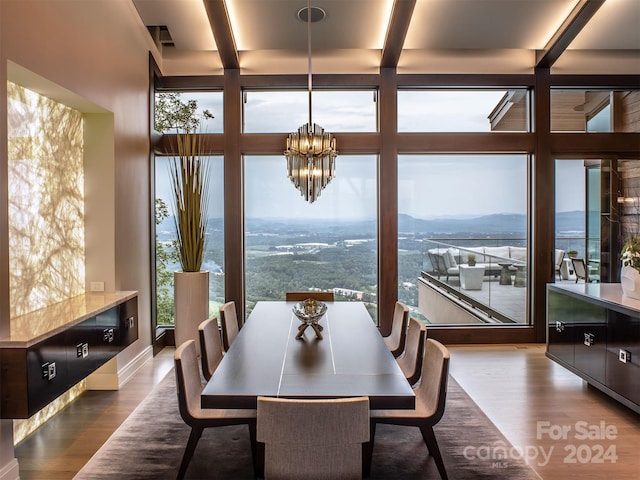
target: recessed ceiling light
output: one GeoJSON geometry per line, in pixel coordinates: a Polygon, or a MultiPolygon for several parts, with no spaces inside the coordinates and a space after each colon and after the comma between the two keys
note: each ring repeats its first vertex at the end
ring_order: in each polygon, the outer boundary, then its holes
{"type": "MultiPolygon", "coordinates": [[[[326,12],[322,8],[314,6],[310,6],[311,14],[311,23],[322,21],[326,16],[326,12]]],[[[300,9],[297,13],[297,17],[302,21],[306,23],[308,20],[308,9],[309,8],[305,7],[300,9]]]]}

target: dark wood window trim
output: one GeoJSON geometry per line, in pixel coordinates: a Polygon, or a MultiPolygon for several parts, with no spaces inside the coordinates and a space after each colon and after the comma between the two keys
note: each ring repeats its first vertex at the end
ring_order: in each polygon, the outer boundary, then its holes
{"type": "MultiPolygon", "coordinates": [[[[372,88],[379,90],[380,128],[378,133],[335,133],[342,154],[375,154],[379,156],[378,199],[379,226],[378,301],[380,329],[384,332],[389,331],[391,315],[397,292],[397,154],[446,152],[457,153],[526,153],[532,155],[529,203],[531,230],[530,242],[533,261],[531,295],[529,302],[531,325],[502,327],[430,327],[430,336],[453,343],[544,342],[546,335],[546,283],[553,281],[552,261],[541,261],[554,253],[554,235],[553,210],[554,160],[563,156],[578,155],[586,159],[614,155],[620,158],[637,158],[640,154],[640,133],[612,133],[598,134],[550,133],[550,89],[560,87],[573,88],[597,86],[601,88],[640,89],[640,77],[635,75],[552,75],[549,68],[537,68],[533,74],[457,75],[404,75],[391,68],[382,68],[379,75],[314,75],[314,88],[372,88]],[[534,133],[397,133],[397,90],[403,88],[441,88],[445,89],[518,88],[533,89],[534,133]]],[[[156,83],[158,89],[179,90],[225,89],[225,134],[213,134],[215,148],[211,153],[225,155],[225,239],[226,299],[244,304],[243,283],[244,259],[243,255],[242,154],[281,154],[287,133],[265,134],[241,134],[241,97],[243,89],[268,89],[305,88],[307,75],[240,75],[238,70],[232,69],[219,76],[177,77],[159,77],[156,83]]],[[[169,141],[165,138],[153,148],[164,154],[170,154],[169,141]]]]}

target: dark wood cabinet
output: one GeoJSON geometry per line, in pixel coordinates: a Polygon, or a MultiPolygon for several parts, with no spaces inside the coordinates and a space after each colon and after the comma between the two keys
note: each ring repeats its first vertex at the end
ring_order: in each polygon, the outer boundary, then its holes
{"type": "Polygon", "coordinates": [[[548,315],[548,334],[547,351],[556,358],[573,366],[574,360],[575,327],[576,319],[574,313],[575,304],[578,302],[574,298],[549,290],[547,300],[547,310],[552,313],[548,315]]]}
{"type": "Polygon", "coordinates": [[[633,317],[614,311],[608,317],[606,375],[607,383],[609,387],[634,403],[640,406],[640,316],[633,317]],[[630,352],[630,358],[621,360],[621,352],[630,352]]]}
{"type": "Polygon", "coordinates": [[[605,382],[605,364],[607,321],[607,310],[603,307],[585,302],[579,301],[574,302],[575,309],[574,313],[575,323],[574,333],[575,337],[574,346],[574,367],[598,382],[605,382]]]}
{"type": "Polygon", "coordinates": [[[557,285],[549,285],[547,291],[547,356],[578,375],[590,384],[603,391],[640,414],[640,301],[623,297],[619,284],[580,284],[571,286],[557,285]]]}
{"type": "MultiPolygon", "coordinates": [[[[0,350],[0,418],[28,418],[89,375],[138,338],[137,296],[125,296],[111,304],[92,312],[91,308],[83,309],[84,313],[80,319],[75,318],[67,323],[53,318],[50,323],[57,326],[52,332],[43,334],[31,341],[27,338],[17,336],[14,340],[3,341],[0,350]]],[[[38,319],[47,319],[46,315],[39,314],[38,319]]],[[[30,319],[23,319],[28,323],[30,319]]]]}

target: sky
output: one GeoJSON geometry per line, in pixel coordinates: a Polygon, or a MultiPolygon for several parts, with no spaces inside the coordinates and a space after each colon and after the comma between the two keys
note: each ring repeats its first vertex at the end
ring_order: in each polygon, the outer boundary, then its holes
{"type": "MultiPolygon", "coordinates": [[[[421,218],[444,216],[475,216],[499,213],[526,213],[527,160],[525,155],[401,155],[399,159],[398,176],[399,212],[421,218]]],[[[338,156],[336,162],[336,176],[314,204],[308,204],[286,176],[286,158],[282,156],[245,157],[244,170],[246,191],[245,212],[246,217],[276,218],[284,216],[300,218],[356,219],[376,217],[376,156],[338,156]]],[[[398,101],[398,131],[423,131],[442,132],[453,131],[490,132],[488,115],[504,95],[505,91],[400,91],[398,101]]],[[[245,131],[264,133],[294,131],[308,120],[308,93],[303,91],[291,92],[260,92],[248,91],[245,98],[245,131]]],[[[313,91],[313,121],[331,132],[341,131],[358,132],[375,131],[376,107],[372,91],[329,92],[313,91]]],[[[583,210],[584,181],[576,182],[576,178],[584,177],[582,161],[556,161],[557,176],[556,211],[583,210]]],[[[223,129],[222,92],[197,93],[188,96],[197,100],[201,109],[209,109],[216,118],[202,122],[201,130],[208,133],[221,133],[223,129]]],[[[211,216],[222,216],[222,157],[217,157],[213,164],[211,216]]],[[[159,160],[156,173],[158,196],[169,198],[166,160],[159,160]]]]}

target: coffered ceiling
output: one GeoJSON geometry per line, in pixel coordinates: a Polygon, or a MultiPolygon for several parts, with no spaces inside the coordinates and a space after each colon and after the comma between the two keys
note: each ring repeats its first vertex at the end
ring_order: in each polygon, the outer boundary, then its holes
{"type": "MultiPolygon", "coordinates": [[[[312,0],[312,6],[322,8],[326,13],[326,19],[312,25],[313,73],[378,73],[381,66],[397,67],[398,73],[531,73],[536,65],[548,65],[556,73],[640,73],[640,0],[312,0]]],[[[154,38],[154,52],[164,75],[221,74],[225,68],[239,68],[242,74],[275,74],[304,73],[308,72],[307,25],[297,17],[297,11],[307,6],[307,0],[132,0],[142,21],[154,38]]]]}

